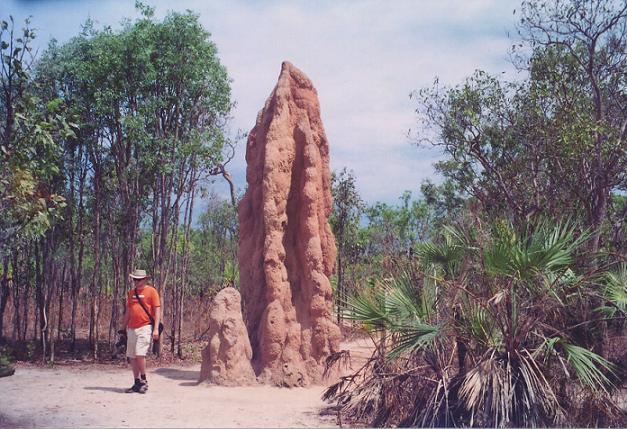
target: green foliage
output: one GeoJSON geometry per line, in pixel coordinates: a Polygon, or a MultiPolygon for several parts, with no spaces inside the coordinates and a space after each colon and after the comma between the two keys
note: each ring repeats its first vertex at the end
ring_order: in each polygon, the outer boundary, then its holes
{"type": "Polygon", "coordinates": [[[605,305],[599,308],[606,316],[611,318],[618,317],[624,318],[627,317],[627,264],[621,264],[616,271],[605,273],[604,277],[603,298],[607,301],[605,305]]]}
{"type": "MultiPolygon", "coordinates": [[[[101,246],[101,255],[109,250],[124,272],[139,263],[144,267],[152,267],[156,287],[165,287],[168,274],[174,271],[174,254],[183,259],[184,241],[189,238],[180,224],[192,222],[190,217],[184,219],[185,204],[197,194],[198,184],[216,171],[225,161],[223,153],[229,142],[224,130],[232,104],[229,78],[217,55],[217,48],[193,11],[168,13],[162,21],[155,18],[153,8],[137,2],[141,17],[135,20],[125,20],[120,29],[96,28],[92,21],[86,22],[81,33],[62,45],[52,42],[37,64],[36,81],[39,96],[52,108],[58,108],[59,96],[79,128],[75,135],[62,134],[60,173],[63,178],[54,183],[67,202],[65,221],[58,227],[70,232],[82,243],[91,242],[95,246],[95,236],[111,225],[107,239],[101,246]],[[89,230],[88,225],[96,225],[97,218],[100,232],[89,230]],[[144,233],[150,228],[150,237],[144,233]]],[[[184,262],[194,264],[200,260],[194,253],[198,250],[190,245],[192,256],[184,262]]],[[[113,261],[100,257],[98,264],[108,264],[109,271],[113,271],[113,261]]],[[[194,282],[193,291],[202,290],[195,276],[187,280],[194,282]]],[[[122,273],[118,282],[126,284],[126,276],[122,273]]],[[[64,244],[72,249],[76,248],[69,239],[64,244]]]]}
{"type": "Polygon", "coordinates": [[[0,367],[6,367],[11,365],[14,359],[13,360],[13,355],[12,351],[8,346],[4,345],[0,347],[0,367]]]}
{"type": "Polygon", "coordinates": [[[464,255],[469,249],[460,238],[458,232],[450,228],[443,229],[443,236],[441,242],[426,241],[419,244],[417,248],[416,254],[423,267],[429,267],[433,266],[442,270],[447,274],[451,274],[457,270],[464,255]]]}
{"type": "Polygon", "coordinates": [[[197,287],[201,290],[237,285],[239,281],[239,275],[237,261],[238,222],[236,210],[230,203],[214,195],[210,199],[206,209],[200,216],[197,229],[192,238],[192,252],[193,266],[196,273],[193,278],[198,278],[197,287]]]}
{"type": "Polygon", "coordinates": [[[442,148],[448,158],[436,164],[436,168],[484,210],[487,216],[509,218],[518,228],[532,219],[570,217],[591,231],[590,249],[598,251],[604,242],[615,249],[624,247],[624,237],[616,233],[608,237],[608,232],[625,222],[627,212],[611,212],[611,195],[627,188],[624,172],[627,142],[624,105],[627,61],[627,10],[614,1],[581,1],[561,0],[556,2],[523,1],[519,30],[523,39],[513,52],[516,64],[529,72],[527,79],[507,82],[480,70],[455,87],[442,87],[438,83],[414,93],[419,103],[418,111],[425,120],[424,125],[434,131],[433,137],[423,139],[442,148]],[[610,220],[616,227],[608,228],[610,220]]]}
{"type": "Polygon", "coordinates": [[[487,273],[494,276],[500,275],[517,280],[527,280],[532,281],[539,275],[554,272],[572,264],[575,249],[579,248],[589,237],[589,233],[579,234],[575,240],[576,226],[566,222],[556,227],[552,227],[545,223],[538,226],[530,236],[517,237],[511,229],[505,231],[497,229],[497,238],[492,247],[488,247],[484,252],[484,258],[487,273]]]}
{"type": "Polygon", "coordinates": [[[32,89],[31,64],[32,41],[36,35],[27,20],[20,36],[16,34],[15,24],[11,16],[10,23],[3,21],[0,27],[0,55],[2,62],[0,81],[2,88],[0,92],[0,254],[5,253],[29,240],[42,236],[56,220],[60,219],[65,205],[65,199],[48,186],[53,181],[59,176],[60,140],[75,137],[76,126],[68,120],[63,101],[57,98],[44,103],[32,89]]]}
{"type": "MultiPolygon", "coordinates": [[[[222,252],[218,263],[209,264],[199,238],[203,232],[191,228],[194,196],[211,175],[224,174],[224,166],[234,155],[234,145],[225,132],[232,103],[228,72],[220,62],[216,46],[194,12],[169,13],[162,19],[155,18],[154,8],[137,1],[140,18],[123,21],[118,28],[99,28],[89,19],[79,34],[64,43],[50,42],[47,49],[35,60],[31,47],[34,34],[28,22],[20,33],[12,20],[0,24],[0,257],[20,274],[0,285],[0,307],[3,313],[11,294],[15,301],[36,292],[37,308],[48,313],[48,328],[41,333],[44,340],[56,322],[55,300],[63,295],[63,305],[72,305],[71,329],[73,346],[82,305],[98,306],[101,293],[112,297],[109,329],[115,328],[128,282],[127,272],[138,267],[149,269],[157,287],[166,290],[165,316],[175,321],[187,294],[202,294],[238,281],[236,261],[237,223],[223,244],[212,242],[216,252],[222,252]]],[[[95,318],[109,316],[92,313],[90,329],[95,327],[95,318]]],[[[6,326],[0,325],[0,337],[6,333],[6,326]]],[[[97,330],[89,329],[91,341],[97,330]]]]}
{"type": "MultiPolygon", "coordinates": [[[[570,221],[555,225],[546,222],[528,225],[521,233],[505,222],[497,222],[495,226],[469,234],[462,229],[446,227],[437,242],[420,244],[418,255],[418,271],[412,274],[374,281],[349,301],[346,317],[362,323],[367,329],[381,334],[377,349],[386,360],[396,362],[388,365],[374,358],[361,383],[348,390],[337,389],[340,402],[346,411],[365,410],[363,389],[386,386],[390,395],[408,398],[404,405],[382,401],[361,416],[388,415],[383,423],[398,422],[398,413],[405,416],[404,424],[435,426],[527,426],[572,424],[583,399],[589,395],[602,395],[607,405],[605,418],[612,419],[614,407],[611,401],[617,367],[595,352],[578,333],[578,328],[595,322],[595,310],[582,310],[585,304],[596,295],[597,273],[583,271],[575,263],[590,236],[588,232],[580,233],[570,221]],[[405,382],[386,384],[385,377],[391,370],[405,382]],[[403,376],[417,370],[416,379],[403,376]],[[386,365],[387,371],[379,370],[377,365],[386,365]],[[433,381],[421,386],[422,379],[433,381]]],[[[617,309],[620,297],[616,290],[625,286],[614,274],[606,273],[608,296],[616,297],[617,309]]]]}
{"type": "Polygon", "coordinates": [[[451,180],[445,180],[442,184],[437,185],[426,179],[421,185],[420,190],[423,197],[425,207],[430,211],[429,222],[427,222],[432,232],[437,232],[444,224],[446,220],[451,221],[455,216],[459,214],[460,210],[464,205],[464,197],[459,187],[451,180]]]}
{"type": "Polygon", "coordinates": [[[334,287],[334,295],[338,312],[341,313],[341,307],[353,285],[346,281],[348,276],[354,277],[355,272],[354,268],[359,259],[363,244],[359,236],[361,216],[364,209],[364,204],[358,193],[354,173],[348,171],[344,168],[339,174],[333,173],[331,179],[331,190],[333,198],[333,206],[329,222],[336,240],[337,250],[336,277],[332,280],[334,287]],[[351,272],[347,272],[347,266],[353,268],[351,272]]]}
{"type": "Polygon", "coordinates": [[[333,199],[333,209],[329,221],[340,246],[347,245],[351,242],[351,238],[355,235],[355,231],[359,226],[360,217],[364,204],[358,193],[356,185],[356,179],[353,172],[348,172],[345,167],[339,174],[333,173],[331,179],[331,188],[333,199]]]}
{"type": "Polygon", "coordinates": [[[585,348],[568,343],[564,341],[559,341],[567,360],[571,365],[580,381],[582,383],[595,390],[603,390],[607,392],[606,388],[614,387],[610,381],[606,374],[610,374],[614,375],[616,371],[616,366],[612,364],[597,354],[585,348]]]}
{"type": "Polygon", "coordinates": [[[413,287],[411,274],[406,273],[394,279],[383,279],[375,281],[370,287],[349,298],[343,315],[346,319],[360,322],[368,331],[379,332],[389,337],[395,346],[389,351],[388,358],[394,359],[406,353],[412,352],[424,347],[428,347],[434,340],[439,332],[439,326],[425,323],[431,312],[434,297],[432,291],[416,291],[413,287]]]}

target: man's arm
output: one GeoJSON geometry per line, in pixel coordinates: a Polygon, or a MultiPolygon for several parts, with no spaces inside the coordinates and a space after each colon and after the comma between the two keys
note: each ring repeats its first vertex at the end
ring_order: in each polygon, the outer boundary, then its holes
{"type": "Polygon", "coordinates": [[[155,317],[154,315],[155,324],[153,328],[153,338],[154,340],[158,340],[159,336],[159,325],[161,318],[161,307],[159,306],[160,307],[155,307],[155,317]]]}

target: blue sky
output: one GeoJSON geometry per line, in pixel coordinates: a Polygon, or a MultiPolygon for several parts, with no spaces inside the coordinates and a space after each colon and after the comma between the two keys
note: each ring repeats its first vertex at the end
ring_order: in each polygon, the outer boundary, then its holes
{"type": "MultiPolygon", "coordinates": [[[[395,203],[405,189],[417,193],[421,182],[427,178],[437,181],[432,165],[441,155],[432,148],[419,148],[412,144],[407,131],[420,135],[414,101],[408,97],[411,91],[430,85],[437,75],[441,84],[456,85],[478,68],[514,79],[516,74],[508,59],[508,51],[513,42],[508,33],[515,37],[516,17],[513,13],[520,0],[498,0],[278,1],[146,0],[147,5],[156,6],[156,17],[162,17],[169,10],[192,10],[199,13],[201,21],[218,47],[220,58],[232,79],[233,96],[237,103],[230,126],[232,133],[251,130],[258,113],[274,86],[283,60],[289,60],[309,76],[318,90],[323,121],[330,144],[332,169],[339,170],[344,167],[354,171],[360,193],[369,204],[378,201],[395,203]]],[[[97,24],[117,27],[124,17],[138,17],[133,0],[0,0],[0,17],[11,15],[19,22],[31,14],[33,26],[38,29],[38,44],[42,50],[51,37],[63,42],[79,32],[81,23],[91,17],[97,24]]],[[[245,142],[241,142],[231,169],[238,188],[245,188],[245,142]]],[[[217,193],[226,195],[227,185],[219,181],[213,185],[217,193]]]]}

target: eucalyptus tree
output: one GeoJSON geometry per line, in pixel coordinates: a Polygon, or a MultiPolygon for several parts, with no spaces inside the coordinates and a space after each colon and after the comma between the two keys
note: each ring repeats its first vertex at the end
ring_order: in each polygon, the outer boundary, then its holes
{"type": "MultiPolygon", "coordinates": [[[[399,198],[399,204],[395,205],[379,202],[365,208],[364,212],[367,222],[362,229],[367,241],[365,252],[370,255],[385,255],[389,258],[394,259],[411,256],[415,252],[416,244],[428,238],[432,228],[437,219],[432,200],[428,201],[424,198],[413,198],[411,191],[405,191],[399,198]]],[[[429,196],[433,199],[437,191],[429,187],[429,196]]]]}
{"type": "Polygon", "coordinates": [[[235,271],[238,264],[237,257],[238,225],[237,212],[232,204],[222,199],[216,193],[209,196],[207,206],[198,219],[194,244],[196,251],[193,256],[196,260],[194,267],[198,272],[195,276],[201,275],[205,281],[198,281],[199,286],[204,283],[212,287],[233,286],[237,284],[235,271]]]}
{"type": "Polygon", "coordinates": [[[523,1],[520,33],[535,52],[526,65],[532,75],[535,93],[550,101],[542,105],[553,119],[555,144],[558,148],[550,159],[564,158],[563,164],[558,164],[556,170],[568,184],[572,194],[577,195],[584,208],[588,223],[594,230],[591,246],[592,251],[599,250],[602,223],[606,220],[613,190],[627,188],[627,4],[619,0],[561,0],[553,2],[523,1]]]}
{"type": "Polygon", "coordinates": [[[331,187],[333,198],[333,204],[330,222],[336,241],[337,248],[336,279],[336,291],[335,296],[338,322],[341,316],[342,304],[348,296],[344,277],[347,266],[356,262],[354,256],[358,242],[358,233],[361,215],[366,207],[357,190],[355,174],[345,168],[338,173],[333,173],[331,179],[331,187]]]}
{"type": "MultiPolygon", "coordinates": [[[[183,195],[188,195],[187,201],[192,204],[198,181],[205,177],[223,162],[223,151],[227,139],[223,131],[231,106],[229,80],[225,69],[219,62],[215,45],[210,41],[208,32],[199,24],[197,14],[173,14],[167,16],[161,25],[151,25],[144,19],[146,27],[145,37],[154,41],[151,63],[155,70],[156,78],[149,94],[153,104],[149,104],[152,111],[146,126],[151,133],[156,148],[151,154],[157,174],[153,187],[153,230],[155,238],[154,253],[154,269],[157,285],[165,291],[169,273],[180,261],[175,260],[177,253],[172,251],[172,245],[166,242],[171,227],[174,234],[178,229],[183,195]]],[[[173,296],[173,318],[176,312],[176,300],[181,301],[181,288],[173,296]]],[[[191,205],[187,205],[187,227],[191,223],[191,205]]],[[[180,278],[173,284],[181,286],[180,278]]],[[[138,26],[140,32],[144,27],[138,26]]]]}
{"type": "Polygon", "coordinates": [[[58,97],[42,100],[33,87],[33,55],[32,44],[35,34],[28,20],[19,32],[14,21],[11,17],[8,21],[0,21],[0,135],[0,256],[2,260],[2,281],[0,285],[0,336],[4,335],[2,322],[11,288],[14,308],[14,334],[22,340],[26,338],[28,323],[30,284],[35,284],[36,300],[35,336],[40,332],[45,355],[50,328],[47,320],[51,294],[54,287],[54,280],[50,278],[50,273],[45,242],[54,233],[51,227],[62,215],[65,200],[52,184],[59,180],[61,154],[59,142],[74,135],[73,125],[66,120],[63,103],[58,97]],[[23,302],[24,316],[20,317],[20,302],[23,302]]]}
{"type": "MultiPolygon", "coordinates": [[[[140,228],[149,225],[153,233],[149,255],[156,287],[160,289],[170,321],[173,350],[177,316],[182,310],[183,284],[187,268],[187,258],[177,253],[177,240],[180,223],[184,224],[188,241],[197,186],[200,180],[212,174],[228,174],[223,166],[232,158],[233,145],[223,133],[231,106],[229,78],[217,55],[217,49],[195,14],[170,12],[162,21],[154,20],[152,8],[139,4],[141,18],[125,21],[119,31],[109,28],[97,29],[89,20],[80,35],[61,46],[52,43],[40,64],[40,81],[52,90],[50,96],[60,96],[80,123],[80,133],[65,143],[68,152],[66,193],[73,204],[68,208],[69,240],[70,253],[74,255],[74,235],[87,233],[80,221],[73,221],[73,210],[89,207],[89,220],[93,227],[87,235],[91,238],[94,265],[90,275],[92,296],[92,327],[97,326],[96,319],[101,280],[102,250],[110,254],[114,281],[110,333],[119,320],[120,291],[125,289],[128,274],[136,262],[140,228]],[[231,149],[224,158],[223,148],[231,149]],[[76,192],[73,177],[78,177],[76,192]],[[169,284],[174,284],[171,296],[169,284]]],[[[73,281],[74,303],[79,293],[82,257],[75,266],[79,277],[73,281]]],[[[98,334],[91,329],[90,338],[98,334]]],[[[85,240],[78,239],[79,247],[85,240]]]]}
{"type": "Polygon", "coordinates": [[[482,205],[487,213],[510,216],[519,226],[540,215],[559,216],[572,215],[594,230],[589,246],[593,254],[600,249],[604,222],[608,221],[612,194],[627,188],[627,85],[627,6],[621,1],[579,1],[561,0],[554,2],[523,2],[520,29],[522,40],[514,49],[516,64],[528,71],[528,79],[506,83],[480,70],[456,88],[442,88],[438,84],[414,94],[421,98],[419,110],[428,125],[436,129],[438,136],[430,141],[444,149],[449,158],[438,164],[438,169],[482,205]]]}
{"type": "MultiPolygon", "coordinates": [[[[65,231],[66,239],[57,244],[59,248],[67,247],[69,266],[69,290],[72,308],[70,327],[73,349],[75,346],[79,298],[83,284],[84,264],[86,246],[91,240],[94,265],[90,277],[90,285],[92,308],[96,302],[100,284],[101,252],[101,221],[106,191],[116,192],[115,181],[111,179],[107,184],[105,171],[115,171],[111,151],[112,145],[105,135],[113,116],[107,104],[111,101],[101,94],[106,91],[110,96],[113,91],[102,72],[112,71],[110,67],[102,70],[96,59],[106,55],[110,34],[99,34],[88,20],[80,34],[62,46],[52,41],[38,63],[36,84],[43,96],[51,98],[61,97],[71,114],[80,125],[79,131],[72,137],[63,142],[64,161],[61,167],[65,180],[58,185],[64,194],[68,204],[63,222],[58,226],[65,231]]],[[[108,206],[112,214],[117,213],[118,198],[111,197],[108,206]]],[[[59,307],[62,308],[65,289],[61,288],[59,292],[59,307]]],[[[90,339],[93,342],[95,319],[90,322],[90,339]]],[[[63,313],[60,309],[58,323],[61,328],[63,313]]],[[[121,256],[116,252],[111,256],[117,260],[121,256]]]]}
{"type": "Polygon", "coordinates": [[[27,19],[24,28],[18,30],[12,16],[9,21],[0,21],[0,86],[0,254],[7,251],[22,238],[27,239],[38,236],[49,227],[63,202],[59,195],[53,194],[46,184],[58,171],[58,155],[56,137],[69,136],[74,133],[62,114],[62,106],[57,98],[44,104],[31,89],[33,60],[32,47],[35,33],[27,19]]]}

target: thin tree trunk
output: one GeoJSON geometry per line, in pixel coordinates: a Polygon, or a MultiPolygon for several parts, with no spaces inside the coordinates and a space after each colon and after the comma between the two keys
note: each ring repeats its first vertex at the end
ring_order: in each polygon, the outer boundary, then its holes
{"type": "Polygon", "coordinates": [[[63,326],[62,327],[63,313],[63,306],[64,302],[63,300],[66,281],[66,273],[67,261],[64,261],[60,283],[59,289],[59,304],[57,322],[57,341],[61,341],[61,334],[63,326]]]}
{"type": "Polygon", "coordinates": [[[175,216],[176,221],[172,229],[172,235],[171,246],[169,250],[170,255],[169,260],[173,259],[172,272],[173,270],[172,283],[172,291],[170,300],[171,304],[170,325],[171,330],[170,345],[170,351],[174,356],[175,348],[177,321],[177,312],[178,308],[177,303],[178,295],[178,291],[180,287],[180,281],[178,281],[179,261],[177,249],[178,227],[178,216],[175,216]]]}
{"type": "Polygon", "coordinates": [[[99,349],[98,345],[100,336],[100,327],[101,307],[102,285],[102,277],[99,271],[98,278],[98,290],[96,304],[95,327],[95,343],[94,358],[97,359],[98,357],[99,349]]]}
{"type": "MultiPolygon", "coordinates": [[[[79,191],[78,221],[77,229],[79,240],[79,244],[77,266],[77,271],[75,289],[76,289],[75,293],[76,301],[80,300],[80,291],[82,284],[82,271],[84,256],[84,250],[85,248],[83,236],[83,230],[85,213],[84,200],[84,190],[86,171],[86,167],[81,173],[79,191]]],[[[74,331],[72,349],[72,351],[75,351],[75,343],[76,339],[75,330],[74,331]]],[[[82,159],[82,150],[80,150],[81,155],[79,159],[82,159]]]]}
{"type": "MultiPolygon", "coordinates": [[[[45,287],[44,291],[45,311],[45,315],[50,315],[48,320],[46,334],[48,340],[49,360],[52,364],[55,359],[55,334],[54,329],[55,325],[54,320],[54,312],[50,310],[53,300],[52,298],[57,290],[59,282],[58,269],[54,256],[54,240],[50,239],[46,244],[46,256],[45,260],[47,261],[44,265],[44,283],[45,287]]],[[[56,232],[53,228],[53,233],[56,232]]]]}
{"type": "Polygon", "coordinates": [[[156,202],[159,200],[158,195],[158,191],[156,187],[153,190],[152,218],[152,230],[151,243],[152,265],[152,273],[156,281],[157,271],[158,258],[159,236],[159,227],[158,214],[159,206],[156,202]]]}
{"type": "Polygon", "coordinates": [[[185,227],[185,231],[183,249],[183,259],[181,271],[180,291],[178,301],[178,320],[177,329],[178,333],[177,346],[177,354],[180,359],[182,359],[182,336],[184,300],[187,283],[187,277],[189,261],[189,243],[193,209],[195,192],[195,171],[192,171],[191,179],[192,183],[190,187],[190,194],[186,206],[186,210],[184,222],[185,227]]]}
{"type": "Polygon", "coordinates": [[[237,202],[234,182],[230,173],[223,167],[222,165],[221,170],[222,175],[227,182],[229,186],[230,196],[232,205],[236,210],[237,208],[237,202]]]}
{"type": "MultiPolygon", "coordinates": [[[[30,302],[30,289],[28,286],[24,288],[23,311],[22,319],[23,323],[22,333],[23,335],[22,340],[25,341],[28,335],[29,324],[30,302]]],[[[36,329],[37,323],[36,321],[33,327],[33,339],[37,341],[37,333],[36,329]]],[[[36,308],[36,302],[35,305],[36,308]]]]}
{"type": "Polygon", "coordinates": [[[98,351],[98,343],[96,321],[98,312],[97,303],[100,293],[101,286],[100,285],[100,174],[99,167],[95,165],[94,188],[95,186],[94,217],[93,243],[94,265],[92,275],[90,327],[90,335],[89,337],[94,359],[97,359],[98,351]]]}
{"type": "Polygon", "coordinates": [[[169,255],[167,259],[168,262],[166,266],[164,281],[164,287],[171,267],[173,272],[173,284],[171,302],[171,344],[170,351],[174,356],[175,348],[176,331],[177,323],[177,306],[178,290],[180,287],[180,279],[176,278],[179,273],[179,261],[177,249],[180,206],[178,204],[178,196],[175,205],[174,221],[171,229],[172,235],[168,251],[169,255]]]}
{"type": "Polygon", "coordinates": [[[36,280],[36,292],[38,308],[39,312],[42,350],[42,362],[45,363],[47,355],[47,319],[45,301],[45,294],[43,290],[44,286],[43,275],[43,265],[47,263],[45,252],[40,252],[39,243],[35,243],[35,258],[36,280]],[[45,253],[42,256],[41,253],[45,253]]]}
{"type": "Polygon", "coordinates": [[[117,331],[117,327],[120,322],[119,317],[119,304],[120,298],[119,294],[120,284],[120,262],[119,248],[117,244],[117,238],[113,238],[112,232],[113,232],[112,224],[110,221],[109,231],[112,238],[112,257],[113,279],[114,284],[113,291],[113,297],[111,307],[111,316],[109,328],[109,343],[111,343],[115,331],[117,331]]]}
{"type": "MultiPolygon", "coordinates": [[[[73,353],[75,351],[76,341],[76,319],[77,313],[78,299],[77,286],[76,287],[77,280],[75,274],[71,276],[73,277],[71,288],[72,307],[71,314],[71,326],[70,324],[71,344],[70,349],[73,353]]],[[[74,268],[74,273],[76,273],[74,268]]]]}
{"type": "Polygon", "coordinates": [[[21,337],[21,328],[19,307],[20,301],[20,278],[18,268],[19,252],[17,249],[13,254],[13,259],[12,263],[13,267],[13,304],[14,310],[13,325],[12,340],[19,340],[21,337]]]}
{"type": "MultiPolygon", "coordinates": [[[[39,319],[40,321],[40,315],[38,303],[38,302],[35,296],[34,303],[34,318],[33,331],[33,335],[32,337],[33,341],[37,342],[39,337],[38,335],[40,334],[39,330],[40,326],[39,319]]],[[[27,333],[23,333],[25,339],[27,333]]]]}
{"type": "Polygon", "coordinates": [[[5,256],[3,259],[3,265],[2,278],[0,281],[0,340],[4,338],[4,317],[5,311],[9,296],[10,291],[9,286],[8,274],[9,268],[9,257],[5,256]]]}
{"type": "MultiPolygon", "coordinates": [[[[609,197],[610,192],[608,187],[602,185],[596,192],[594,199],[595,204],[591,222],[592,230],[592,235],[590,245],[590,252],[594,255],[599,251],[601,243],[602,225],[607,216],[609,197]]],[[[598,174],[604,174],[603,172],[598,174]]]]}
{"type": "Polygon", "coordinates": [[[71,151],[69,186],[69,196],[67,224],[70,264],[70,295],[72,303],[70,329],[71,343],[71,351],[75,351],[76,327],[76,318],[77,306],[76,285],[77,281],[75,236],[74,217],[75,191],[75,179],[76,171],[74,150],[71,151]]]}
{"type": "MultiPolygon", "coordinates": [[[[23,289],[22,308],[22,324],[23,322],[22,331],[22,342],[26,341],[28,334],[28,330],[29,324],[28,325],[29,314],[29,301],[31,290],[31,288],[28,282],[26,282],[23,289]]],[[[34,341],[37,341],[38,317],[38,312],[37,301],[34,305],[35,322],[33,328],[33,335],[32,337],[34,341]]],[[[29,268],[28,262],[32,260],[32,253],[30,246],[28,246],[26,251],[25,258],[25,266],[29,268]]]]}

